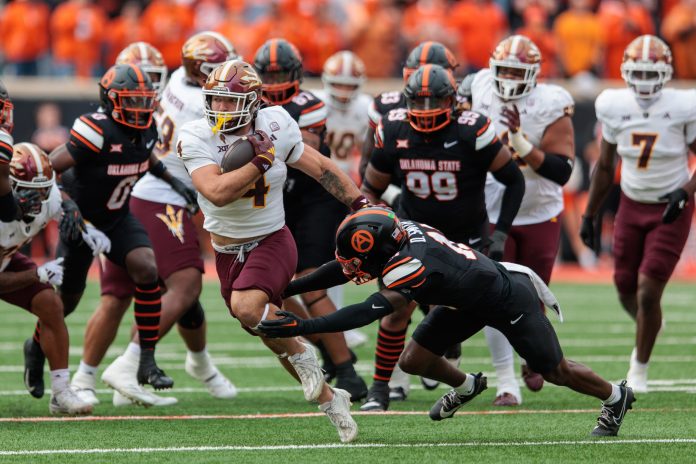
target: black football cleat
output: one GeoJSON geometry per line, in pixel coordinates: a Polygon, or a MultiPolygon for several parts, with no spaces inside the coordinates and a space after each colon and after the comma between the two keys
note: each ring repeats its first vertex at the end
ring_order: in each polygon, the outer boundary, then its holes
{"type": "Polygon", "coordinates": [[[368,389],[366,384],[362,378],[353,370],[352,374],[345,375],[337,374],[335,387],[349,392],[351,396],[350,399],[351,402],[356,402],[366,397],[368,393],[368,389]]]}
{"type": "Polygon", "coordinates": [[[142,350],[141,353],[137,376],[138,383],[142,385],[149,384],[156,390],[167,389],[172,388],[174,383],[172,378],[166,375],[163,370],[157,366],[154,357],[154,350],[142,350]]]}
{"type": "Polygon", "coordinates": [[[45,388],[43,376],[45,356],[39,344],[34,341],[32,337],[25,341],[23,348],[25,369],[24,367],[24,383],[26,388],[31,395],[36,398],[43,398],[45,388]]]}
{"type": "Polygon", "coordinates": [[[591,436],[617,436],[625,415],[629,409],[632,409],[632,405],[635,401],[635,397],[631,388],[626,386],[626,379],[619,384],[621,391],[621,397],[619,401],[611,405],[607,405],[603,404],[600,414],[597,420],[597,425],[591,432],[591,436]]]}
{"type": "Polygon", "coordinates": [[[473,392],[464,396],[453,389],[441,397],[431,408],[429,415],[432,420],[438,421],[452,417],[457,410],[477,396],[487,388],[487,378],[480,372],[477,374],[470,374],[475,376],[473,392]]]}
{"type": "Polygon", "coordinates": [[[368,391],[366,402],[360,407],[360,411],[371,411],[375,412],[386,411],[388,410],[390,401],[389,396],[390,390],[387,382],[375,381],[368,391]]]}

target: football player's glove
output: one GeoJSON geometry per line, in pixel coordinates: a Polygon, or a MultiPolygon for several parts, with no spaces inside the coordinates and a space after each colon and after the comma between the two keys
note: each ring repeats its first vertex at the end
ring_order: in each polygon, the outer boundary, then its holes
{"type": "Polygon", "coordinates": [[[189,187],[182,181],[174,177],[171,177],[170,184],[173,190],[183,197],[186,202],[186,208],[189,213],[193,215],[197,213],[199,209],[199,206],[197,202],[197,192],[189,187]]]}
{"type": "Polygon", "coordinates": [[[78,206],[73,199],[69,199],[62,202],[62,206],[63,214],[59,226],[59,232],[61,240],[68,244],[73,244],[79,242],[82,237],[82,233],[85,229],[85,224],[78,206]]]}
{"type": "Polygon", "coordinates": [[[275,314],[282,317],[281,319],[264,320],[259,323],[255,329],[259,332],[271,338],[285,338],[305,334],[304,329],[305,321],[289,311],[276,311],[275,314]]]}
{"type": "Polygon", "coordinates": [[[491,242],[489,246],[488,257],[496,261],[501,261],[503,258],[505,243],[507,238],[507,234],[499,230],[495,230],[492,234],[490,238],[491,242]]]}
{"type": "Polygon", "coordinates": [[[683,210],[688,205],[689,195],[683,188],[679,188],[658,198],[661,200],[665,200],[668,202],[663,214],[662,223],[669,224],[675,221],[679,216],[683,210]]]}

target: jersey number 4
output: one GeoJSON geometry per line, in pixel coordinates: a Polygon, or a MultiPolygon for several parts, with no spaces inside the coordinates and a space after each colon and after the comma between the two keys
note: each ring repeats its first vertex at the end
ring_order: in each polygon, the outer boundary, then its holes
{"type": "Polygon", "coordinates": [[[640,169],[646,169],[653,152],[659,134],[655,133],[632,133],[631,142],[633,146],[640,146],[641,150],[637,166],[640,169]]]}
{"type": "Polygon", "coordinates": [[[269,191],[269,185],[266,184],[265,180],[265,176],[263,176],[257,180],[253,188],[249,189],[243,196],[243,198],[252,198],[252,204],[254,208],[264,208],[266,205],[266,196],[269,191]]]}

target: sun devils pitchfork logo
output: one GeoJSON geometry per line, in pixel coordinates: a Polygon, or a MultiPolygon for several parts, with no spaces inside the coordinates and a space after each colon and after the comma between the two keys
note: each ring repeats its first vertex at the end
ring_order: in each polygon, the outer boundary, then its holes
{"type": "Polygon", "coordinates": [[[183,214],[184,210],[180,208],[177,213],[171,205],[167,204],[165,209],[166,214],[156,214],[157,217],[164,222],[172,234],[173,236],[177,237],[182,244],[184,243],[183,214]]]}

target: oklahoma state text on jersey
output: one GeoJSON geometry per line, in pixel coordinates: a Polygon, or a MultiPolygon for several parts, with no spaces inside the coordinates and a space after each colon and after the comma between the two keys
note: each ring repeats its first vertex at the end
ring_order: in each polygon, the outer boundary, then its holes
{"type": "Polygon", "coordinates": [[[375,132],[376,144],[370,162],[376,170],[392,174],[392,181],[402,186],[399,216],[432,225],[442,231],[447,236],[461,241],[470,237],[479,236],[482,225],[487,219],[484,197],[486,174],[490,165],[502,146],[489,119],[479,113],[464,112],[444,128],[429,134],[416,131],[410,125],[405,108],[397,108],[386,114],[375,132]]]}
{"type": "Polygon", "coordinates": [[[80,209],[83,216],[101,230],[110,230],[128,211],[128,201],[132,188],[136,181],[148,171],[150,154],[159,136],[154,122],[148,129],[140,131],[127,128],[115,122],[104,113],[97,112],[85,114],[76,119],[70,132],[70,139],[67,146],[69,152],[75,160],[74,175],[69,190],[80,209]]]}

